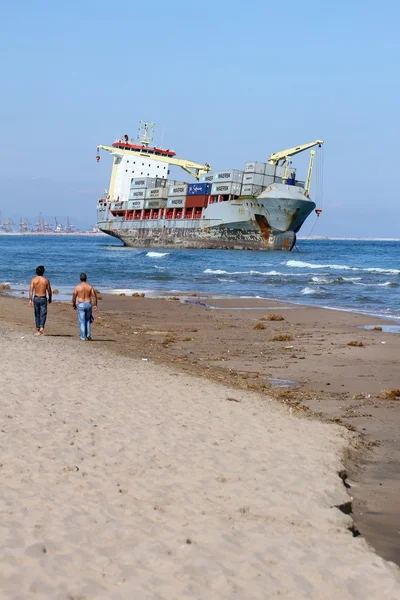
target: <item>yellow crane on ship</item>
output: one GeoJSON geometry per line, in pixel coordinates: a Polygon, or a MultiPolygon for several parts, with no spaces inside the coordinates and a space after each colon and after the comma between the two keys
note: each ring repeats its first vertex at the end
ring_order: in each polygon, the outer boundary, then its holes
{"type": "MultiPolygon", "coordinates": [[[[320,147],[324,144],[324,140],[316,140],[311,142],[291,148],[270,155],[268,162],[272,165],[278,166],[280,161],[286,165],[285,171],[283,179],[286,180],[289,174],[290,157],[294,156],[304,151],[316,146],[320,147]]],[[[308,196],[310,191],[312,174],[315,155],[315,150],[311,150],[310,155],[310,159],[305,187],[305,195],[308,196]]]]}

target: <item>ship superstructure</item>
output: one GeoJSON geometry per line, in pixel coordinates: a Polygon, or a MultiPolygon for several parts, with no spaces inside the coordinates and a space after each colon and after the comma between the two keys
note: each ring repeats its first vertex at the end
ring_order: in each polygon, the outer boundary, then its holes
{"type": "Polygon", "coordinates": [[[281,249],[291,250],[295,243],[297,233],[305,220],[316,206],[309,196],[315,150],[311,150],[310,161],[306,182],[296,179],[296,171],[291,164],[291,158],[299,153],[323,144],[321,139],[270,155],[268,162],[247,162],[243,170],[231,169],[212,172],[209,163],[201,164],[177,158],[174,151],[151,146],[154,123],[141,123],[136,144],[126,134],[111,145],[97,147],[111,153],[113,162],[110,186],[104,197],[97,202],[97,225],[100,230],[120,239],[128,246],[193,248],[281,249]],[[179,166],[196,179],[197,183],[190,183],[168,179],[170,164],[179,166]]]}

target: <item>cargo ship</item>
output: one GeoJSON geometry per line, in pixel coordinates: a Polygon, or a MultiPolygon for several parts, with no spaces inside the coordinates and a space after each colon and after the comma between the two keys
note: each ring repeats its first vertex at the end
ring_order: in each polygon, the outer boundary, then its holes
{"type": "Polygon", "coordinates": [[[140,122],[138,135],[135,141],[125,135],[109,146],[99,145],[96,160],[100,160],[100,149],[109,152],[113,160],[111,178],[109,188],[97,204],[97,226],[100,231],[120,239],[126,246],[172,248],[286,250],[290,251],[296,243],[296,235],[306,219],[315,210],[318,216],[321,212],[309,195],[316,147],[321,147],[323,140],[317,140],[270,155],[268,162],[247,162],[243,170],[231,169],[214,171],[208,163],[200,164],[176,157],[175,151],[152,146],[154,123],[140,122]],[[306,181],[296,179],[296,170],[292,166],[292,157],[310,148],[310,159],[306,181]],[[179,167],[196,179],[194,183],[169,179],[171,165],[179,167]]]}

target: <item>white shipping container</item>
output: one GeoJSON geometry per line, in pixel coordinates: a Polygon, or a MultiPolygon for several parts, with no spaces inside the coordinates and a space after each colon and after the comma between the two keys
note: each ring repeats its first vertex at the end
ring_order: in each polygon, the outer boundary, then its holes
{"type": "Polygon", "coordinates": [[[212,183],[214,180],[214,173],[212,172],[207,172],[209,173],[200,175],[199,183],[212,183]]]}
{"type": "Polygon", "coordinates": [[[145,200],[144,204],[144,208],[147,209],[156,209],[163,208],[167,205],[167,200],[165,199],[151,199],[153,200],[148,199],[150,200],[145,200]]]}
{"type": "Polygon", "coordinates": [[[168,187],[166,188],[161,187],[158,187],[154,188],[150,188],[146,190],[146,196],[145,194],[146,199],[154,199],[167,198],[169,189],[168,187]]]}
{"type": "Polygon", "coordinates": [[[264,175],[256,173],[247,173],[245,172],[243,176],[243,185],[248,184],[259,185],[263,185],[264,179],[264,175]]]}
{"type": "Polygon", "coordinates": [[[122,201],[118,202],[112,202],[110,207],[111,211],[116,211],[127,210],[127,202],[123,202],[122,201]]]}
{"type": "Polygon", "coordinates": [[[282,183],[282,178],[280,177],[264,176],[264,184],[263,182],[264,187],[266,187],[274,183],[282,183]]]}
{"type": "Polygon", "coordinates": [[[227,182],[212,183],[211,195],[235,195],[239,196],[241,194],[241,190],[242,186],[241,183],[227,181],[227,182]]]}
{"type": "Polygon", "coordinates": [[[180,208],[185,206],[186,198],[186,196],[181,196],[179,197],[172,197],[168,198],[167,203],[167,208],[180,208]]]}
{"type": "Polygon", "coordinates": [[[262,162],[252,161],[254,162],[249,162],[245,163],[244,173],[256,173],[264,175],[265,174],[265,170],[266,164],[262,162]]]}
{"type": "Polygon", "coordinates": [[[130,188],[154,188],[156,184],[156,178],[144,177],[139,177],[137,178],[132,178],[130,188]]]}
{"type": "Polygon", "coordinates": [[[265,175],[269,176],[273,176],[275,174],[275,170],[276,166],[268,163],[265,166],[265,175]]]}
{"type": "Polygon", "coordinates": [[[163,178],[156,178],[155,187],[169,187],[169,183],[167,179],[163,178]]]}
{"type": "Polygon", "coordinates": [[[140,200],[132,200],[128,201],[128,210],[142,210],[144,207],[144,199],[140,200]]]}
{"type": "Polygon", "coordinates": [[[170,197],[177,196],[181,196],[185,195],[186,197],[188,185],[187,183],[179,183],[169,187],[169,191],[168,196],[170,197]]]}
{"type": "Polygon", "coordinates": [[[214,182],[233,182],[242,183],[243,175],[243,171],[235,170],[225,170],[223,171],[218,171],[214,173],[214,182]]]}
{"type": "Polygon", "coordinates": [[[246,184],[242,186],[241,196],[257,196],[262,193],[262,192],[265,188],[261,185],[246,184]]]}
{"type": "Polygon", "coordinates": [[[140,189],[136,189],[134,188],[130,190],[129,196],[129,200],[137,200],[144,199],[145,197],[146,189],[144,188],[140,189]]]}

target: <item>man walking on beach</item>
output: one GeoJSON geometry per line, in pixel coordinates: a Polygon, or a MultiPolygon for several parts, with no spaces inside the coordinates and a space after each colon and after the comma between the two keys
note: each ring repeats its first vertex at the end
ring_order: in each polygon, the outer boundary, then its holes
{"type": "Polygon", "coordinates": [[[80,341],[91,341],[91,332],[90,328],[92,319],[92,309],[97,312],[97,295],[95,289],[87,281],[87,277],[85,273],[81,273],[80,278],[81,283],[77,285],[74,291],[72,301],[74,310],[78,310],[78,320],[80,331],[80,341]]]}
{"type": "Polygon", "coordinates": [[[29,305],[34,307],[34,311],[37,331],[36,335],[44,335],[44,331],[47,315],[47,304],[51,304],[52,300],[52,292],[49,280],[44,275],[45,269],[43,265],[36,267],[36,277],[32,278],[30,285],[29,296],[29,305]]]}

